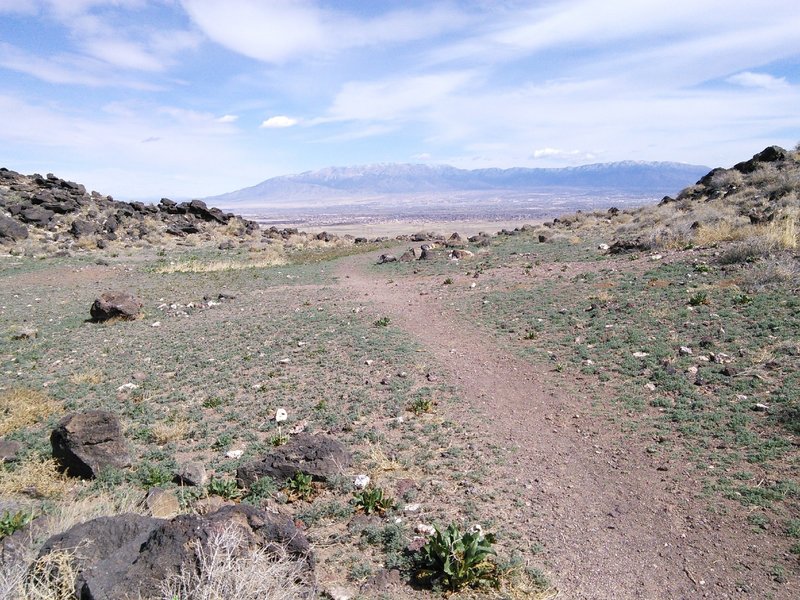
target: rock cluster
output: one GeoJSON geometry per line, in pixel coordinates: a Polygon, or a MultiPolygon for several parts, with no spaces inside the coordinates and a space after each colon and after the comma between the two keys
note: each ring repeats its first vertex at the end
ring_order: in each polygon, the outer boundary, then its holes
{"type": "Polygon", "coordinates": [[[52,174],[28,176],[0,167],[0,244],[11,245],[37,234],[66,248],[83,238],[88,238],[100,248],[113,241],[131,242],[148,238],[158,239],[162,236],[175,236],[180,237],[226,227],[242,234],[251,234],[259,228],[256,222],[246,220],[216,208],[209,208],[201,199],[178,203],[163,197],[157,205],[138,202],[121,202],[95,192],[88,193],[83,185],[59,178],[52,174]]]}

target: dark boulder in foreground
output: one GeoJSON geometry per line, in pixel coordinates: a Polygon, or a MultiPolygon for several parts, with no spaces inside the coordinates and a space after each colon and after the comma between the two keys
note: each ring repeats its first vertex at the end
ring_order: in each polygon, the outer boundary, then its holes
{"type": "Polygon", "coordinates": [[[77,525],[45,542],[39,557],[58,551],[73,551],[78,547],[75,586],[76,596],[84,600],[116,600],[129,597],[145,600],[162,598],[161,585],[172,577],[180,575],[182,569],[198,569],[201,552],[214,552],[209,547],[216,537],[228,535],[226,542],[235,546],[231,550],[237,553],[250,549],[262,549],[268,552],[288,552],[294,559],[302,561],[309,580],[313,579],[314,558],[307,540],[288,517],[264,511],[248,505],[225,506],[210,515],[183,514],[168,520],[129,514],[99,518],[77,525]]]}
{"type": "Polygon", "coordinates": [[[129,320],[136,319],[139,315],[143,304],[141,300],[135,296],[127,292],[119,291],[109,291],[102,294],[99,298],[95,300],[90,309],[90,315],[94,321],[104,321],[114,318],[119,318],[129,320]]]}
{"type": "Polygon", "coordinates": [[[61,420],[51,434],[51,442],[53,457],[57,460],[68,475],[91,479],[107,467],[124,468],[131,466],[131,461],[126,440],[123,435],[121,426],[116,416],[108,411],[95,410],[68,415],[61,420]]]}
{"type": "Polygon", "coordinates": [[[319,481],[325,481],[338,474],[351,463],[352,457],[340,442],[330,437],[299,434],[288,443],[275,449],[260,459],[243,465],[237,469],[237,481],[241,487],[248,488],[258,479],[268,476],[281,482],[294,476],[299,472],[308,475],[319,481]]]}

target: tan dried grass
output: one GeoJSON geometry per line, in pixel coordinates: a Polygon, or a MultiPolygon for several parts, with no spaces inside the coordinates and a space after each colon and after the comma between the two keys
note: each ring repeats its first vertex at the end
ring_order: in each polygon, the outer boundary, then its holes
{"type": "Polygon", "coordinates": [[[25,388],[13,388],[8,390],[0,391],[0,436],[37,423],[45,419],[55,412],[62,410],[62,405],[45,394],[39,391],[25,388]]]}
{"type": "Polygon", "coordinates": [[[766,236],[773,241],[778,247],[786,249],[794,249],[798,247],[798,235],[800,235],[800,229],[798,229],[798,219],[800,214],[800,210],[796,207],[790,207],[766,226],[766,236]]]}
{"type": "Polygon", "coordinates": [[[52,458],[39,461],[35,460],[25,460],[18,464],[12,469],[0,469],[0,496],[23,495],[52,498],[63,495],[69,488],[70,484],[65,475],[59,472],[56,463],[52,458]]]}
{"type": "Polygon", "coordinates": [[[152,426],[151,430],[153,439],[157,445],[164,445],[171,442],[185,439],[188,435],[191,429],[190,424],[185,421],[172,421],[170,422],[158,423],[152,426]]]}
{"type": "Polygon", "coordinates": [[[312,586],[305,582],[305,563],[277,548],[269,552],[259,549],[248,548],[245,538],[240,528],[234,524],[211,533],[206,544],[197,542],[193,544],[197,560],[184,565],[179,574],[164,581],[160,591],[165,600],[176,598],[191,598],[197,600],[212,600],[232,598],[239,600],[290,600],[310,597],[312,586]]]}
{"type": "Polygon", "coordinates": [[[18,600],[75,600],[75,581],[77,574],[76,564],[74,553],[66,551],[56,551],[35,560],[30,566],[24,563],[19,563],[0,569],[0,597],[18,600]]]}
{"type": "Polygon", "coordinates": [[[749,225],[742,225],[726,221],[719,221],[707,225],[703,224],[695,231],[693,239],[696,244],[702,246],[710,246],[722,242],[746,240],[754,235],[754,228],[749,225]]]}
{"type": "Polygon", "coordinates": [[[255,258],[249,258],[238,260],[186,261],[157,267],[155,271],[161,274],[184,273],[204,273],[230,271],[241,270],[255,268],[265,268],[283,265],[287,264],[287,259],[283,256],[273,251],[274,252],[265,253],[255,258]]]}
{"type": "Polygon", "coordinates": [[[96,385],[103,382],[103,373],[98,369],[92,369],[87,371],[72,374],[69,378],[70,382],[77,385],[85,384],[96,385]]]}

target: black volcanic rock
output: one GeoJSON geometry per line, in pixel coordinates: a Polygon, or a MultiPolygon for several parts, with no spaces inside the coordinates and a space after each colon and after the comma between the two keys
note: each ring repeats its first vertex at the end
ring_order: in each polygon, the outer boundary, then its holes
{"type": "Polygon", "coordinates": [[[0,214],[0,242],[11,241],[16,241],[28,238],[28,229],[23,225],[14,219],[0,214]]]}
{"type": "Polygon", "coordinates": [[[83,185],[59,178],[50,172],[45,176],[38,174],[28,176],[0,167],[0,242],[7,246],[16,244],[27,238],[42,244],[42,249],[55,253],[65,251],[79,238],[97,234],[98,247],[107,247],[110,241],[129,243],[143,240],[156,245],[170,235],[210,234],[216,231],[225,237],[240,233],[251,234],[258,230],[258,224],[213,207],[200,200],[178,204],[164,197],[158,205],[141,202],[122,202],[94,191],[88,193],[83,185]],[[221,226],[237,220],[240,227],[222,230],[221,226]]]}

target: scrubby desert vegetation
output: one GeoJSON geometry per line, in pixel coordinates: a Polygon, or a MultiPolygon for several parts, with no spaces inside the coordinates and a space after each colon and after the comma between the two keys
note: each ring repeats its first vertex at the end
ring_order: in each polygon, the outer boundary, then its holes
{"type": "Polygon", "coordinates": [[[800,547],[800,485],[797,480],[800,427],[800,292],[798,234],[800,153],[772,147],[732,169],[717,170],[658,206],[575,214],[493,235],[368,241],[280,231],[168,235],[186,245],[110,240],[107,248],[88,250],[60,231],[20,236],[3,259],[0,421],[4,458],[0,471],[0,595],[23,598],[71,598],[77,582],[88,590],[120,590],[137,575],[131,555],[145,562],[157,554],[120,555],[114,582],[88,559],[91,550],[51,537],[119,514],[149,549],[179,542],[189,549],[182,562],[170,554],[162,584],[135,592],[151,598],[304,597],[424,598],[443,594],[461,598],[633,597],[796,598],[800,547]],[[76,478],[54,457],[49,436],[66,415],[103,410],[119,419],[131,466],[101,468],[90,478],[76,478]],[[88,321],[91,303],[107,289],[124,289],[141,299],[142,311],[134,320],[88,321]],[[312,443],[321,445],[297,464],[289,456],[312,443]],[[387,252],[405,259],[374,264],[387,252]]]}

